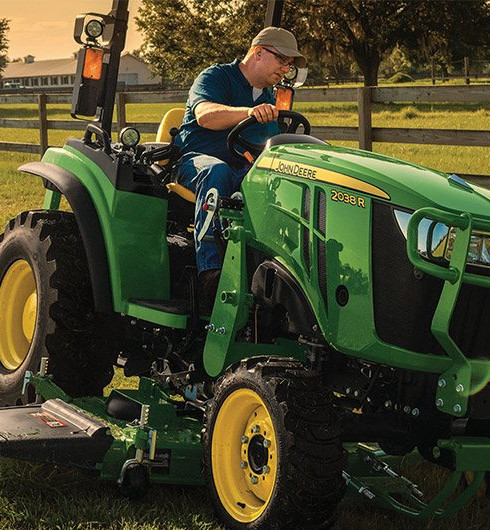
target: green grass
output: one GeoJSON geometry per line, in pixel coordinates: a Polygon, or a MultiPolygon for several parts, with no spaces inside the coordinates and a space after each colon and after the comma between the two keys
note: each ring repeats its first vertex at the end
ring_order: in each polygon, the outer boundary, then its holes
{"type": "MultiPolygon", "coordinates": [[[[205,488],[161,486],[151,486],[146,497],[141,501],[130,501],[121,497],[115,485],[99,482],[95,476],[72,469],[0,459],[0,530],[40,528],[47,529],[95,529],[104,528],[118,530],[140,529],[147,530],[213,530],[222,528],[214,516],[205,488]]],[[[488,498],[476,498],[469,506],[450,521],[415,522],[390,512],[367,505],[356,505],[349,499],[344,500],[340,508],[339,518],[333,530],[350,530],[355,527],[365,530],[385,530],[389,529],[406,530],[422,529],[449,530],[487,529],[490,518],[490,503],[488,498]]],[[[411,456],[402,461],[401,470],[415,478],[417,482],[427,493],[429,498],[442,486],[447,474],[411,456]]]]}
{"type": "MultiPolygon", "coordinates": [[[[137,529],[145,530],[212,529],[222,528],[214,517],[205,488],[191,488],[152,486],[146,498],[140,502],[128,501],[120,497],[115,484],[100,483],[96,477],[74,470],[44,465],[37,465],[0,459],[0,529],[38,528],[55,529],[107,528],[116,530],[137,529]]],[[[365,505],[358,507],[344,501],[335,530],[349,530],[353,527],[369,530],[384,530],[388,529],[411,530],[420,528],[465,530],[488,529],[490,517],[490,503],[488,498],[474,500],[466,509],[450,521],[417,523],[401,516],[365,505]]],[[[474,105],[390,105],[375,105],[373,116],[373,126],[489,129],[490,106],[474,105]]],[[[489,149],[436,146],[420,146],[404,144],[375,144],[375,150],[443,170],[470,173],[490,174],[489,149]]],[[[36,177],[19,174],[16,170],[22,163],[36,159],[35,155],[0,152],[0,226],[23,210],[39,207],[42,203],[43,189],[36,177]]],[[[314,125],[332,125],[357,126],[356,106],[352,104],[296,104],[296,110],[305,112],[314,125]]],[[[446,473],[426,463],[408,458],[402,462],[402,470],[411,476],[431,497],[441,485],[446,473]]],[[[155,105],[128,105],[127,116],[129,121],[149,121],[158,122],[163,113],[175,104],[155,105]]],[[[34,105],[18,106],[0,105],[0,118],[37,119],[37,110],[34,105]]],[[[0,140],[38,143],[37,131],[17,129],[0,129],[0,140]]],[[[49,109],[49,119],[69,119],[67,105],[52,105],[49,109]]],[[[67,137],[67,131],[50,131],[50,143],[61,145],[67,137]]],[[[112,386],[134,386],[135,380],[125,380],[119,372],[112,386]]],[[[148,140],[152,137],[146,134],[144,139],[148,140]]]]}

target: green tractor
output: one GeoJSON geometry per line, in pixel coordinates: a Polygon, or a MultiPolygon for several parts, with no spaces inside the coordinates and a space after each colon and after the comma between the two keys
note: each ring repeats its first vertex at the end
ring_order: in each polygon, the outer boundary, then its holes
{"type": "MultiPolygon", "coordinates": [[[[125,43],[129,0],[115,0],[109,15],[91,14],[78,16],[74,36],[81,45],[72,115],[93,117],[81,139],[71,139],[61,148],[49,148],[41,161],[25,164],[19,170],[41,178],[46,189],[43,209],[19,213],[0,237],[0,403],[0,453],[4,456],[70,465],[97,470],[102,480],[117,482],[126,496],[143,496],[148,484],[206,484],[220,519],[231,528],[321,527],[332,523],[345,491],[415,518],[451,516],[475,494],[490,467],[490,359],[488,350],[490,265],[490,193],[457,177],[361,150],[336,147],[310,136],[307,118],[286,109],[280,116],[289,128],[256,151],[254,165],[233,197],[208,196],[208,221],[226,229],[214,231],[224,261],[211,315],[205,313],[196,283],[192,194],[173,181],[171,168],[178,155],[170,126],[180,111],[171,112],[161,127],[159,142],[141,144],[136,129],[124,129],[117,144],[110,137],[120,55],[125,43]],[[452,470],[448,483],[434,499],[425,503],[417,486],[395,471],[390,460],[416,450],[428,460],[452,470]],[[139,388],[101,393],[112,378],[114,364],[123,367],[126,376],[139,375],[139,388]],[[460,492],[460,478],[470,470],[474,479],[460,492]],[[58,210],[63,196],[72,211],[58,210]]],[[[254,118],[240,124],[230,133],[229,146],[239,157],[245,131],[254,118]]],[[[269,2],[269,13],[277,22],[282,2],[269,2]]]]}

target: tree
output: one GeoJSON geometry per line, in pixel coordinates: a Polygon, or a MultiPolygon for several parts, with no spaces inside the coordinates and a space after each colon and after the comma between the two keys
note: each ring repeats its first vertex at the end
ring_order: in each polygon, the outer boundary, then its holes
{"type": "Polygon", "coordinates": [[[475,60],[485,60],[488,56],[490,45],[490,4],[485,0],[471,0],[470,2],[462,0],[437,2],[433,5],[424,3],[418,9],[420,20],[418,33],[405,41],[407,55],[412,63],[420,65],[427,64],[433,61],[446,70],[451,69],[461,70],[463,65],[463,57],[469,57],[475,60]],[[430,20],[432,26],[437,27],[436,31],[430,31],[426,21],[430,20]]]}
{"type": "MultiPolygon", "coordinates": [[[[366,86],[377,86],[379,68],[382,60],[387,58],[397,46],[404,50],[412,50],[409,62],[416,63],[438,54],[448,60],[462,54],[471,55],[477,49],[487,50],[490,32],[490,6],[488,0],[341,0],[286,0],[282,26],[293,31],[301,48],[309,58],[310,76],[343,75],[350,70],[350,65],[356,64],[363,75],[366,86]]],[[[137,20],[139,28],[145,32],[144,56],[157,74],[174,82],[189,83],[201,69],[215,62],[222,62],[243,56],[253,36],[262,28],[266,5],[266,0],[152,0],[144,0],[137,20]]]]}
{"type": "MultiPolygon", "coordinates": [[[[159,0],[143,0],[136,21],[139,28],[144,34],[144,42],[141,53],[142,57],[148,62],[154,74],[161,75],[165,85],[170,83],[184,85],[189,84],[204,67],[216,62],[232,61],[246,52],[249,35],[244,38],[241,32],[243,21],[236,25],[236,8],[240,13],[241,1],[219,2],[212,0],[168,0],[164,3],[159,0]]],[[[254,24],[254,16],[246,21],[247,28],[254,24]]],[[[259,15],[256,23],[260,28],[259,15]]]]}
{"type": "Polygon", "coordinates": [[[490,15],[490,6],[486,0],[399,0],[395,1],[363,0],[317,0],[313,2],[303,2],[295,0],[288,0],[294,2],[294,11],[302,10],[302,16],[311,20],[310,40],[324,42],[325,52],[330,55],[333,49],[339,50],[355,61],[363,74],[366,86],[377,86],[379,66],[382,60],[387,58],[397,46],[413,51],[409,55],[412,62],[426,62],[436,53],[447,58],[458,54],[460,58],[482,48],[481,43],[488,40],[490,15]],[[415,61],[418,54],[419,61],[415,61]]]}
{"type": "Polygon", "coordinates": [[[6,52],[8,48],[7,32],[9,29],[9,20],[4,18],[0,18],[0,76],[7,63],[7,56],[6,52]]]}

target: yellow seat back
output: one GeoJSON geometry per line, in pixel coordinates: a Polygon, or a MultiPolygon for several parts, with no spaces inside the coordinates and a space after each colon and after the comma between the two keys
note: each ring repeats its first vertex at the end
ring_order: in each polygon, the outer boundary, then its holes
{"type": "Polygon", "coordinates": [[[178,128],[181,126],[185,112],[185,108],[173,108],[168,111],[163,117],[158,130],[156,138],[156,142],[164,142],[168,143],[171,139],[169,130],[174,127],[178,128]]]}
{"type": "MultiPolygon", "coordinates": [[[[179,128],[181,126],[185,112],[185,108],[173,108],[166,113],[162,119],[156,137],[156,142],[163,142],[167,143],[171,141],[170,130],[172,127],[179,128]]],[[[184,187],[180,184],[173,182],[166,184],[169,191],[175,193],[189,202],[196,203],[196,197],[194,193],[184,187]]],[[[162,160],[158,162],[160,165],[164,165],[168,163],[168,160],[162,160]]]]}

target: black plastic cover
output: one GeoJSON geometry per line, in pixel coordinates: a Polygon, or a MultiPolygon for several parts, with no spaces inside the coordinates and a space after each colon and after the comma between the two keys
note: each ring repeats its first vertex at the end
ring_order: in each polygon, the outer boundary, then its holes
{"type": "Polygon", "coordinates": [[[291,273],[279,262],[267,260],[259,265],[253,276],[251,290],[257,300],[266,308],[272,310],[277,306],[282,306],[286,312],[287,318],[288,332],[310,336],[314,335],[312,328],[316,323],[316,319],[310,304],[301,288],[291,273]]]}

